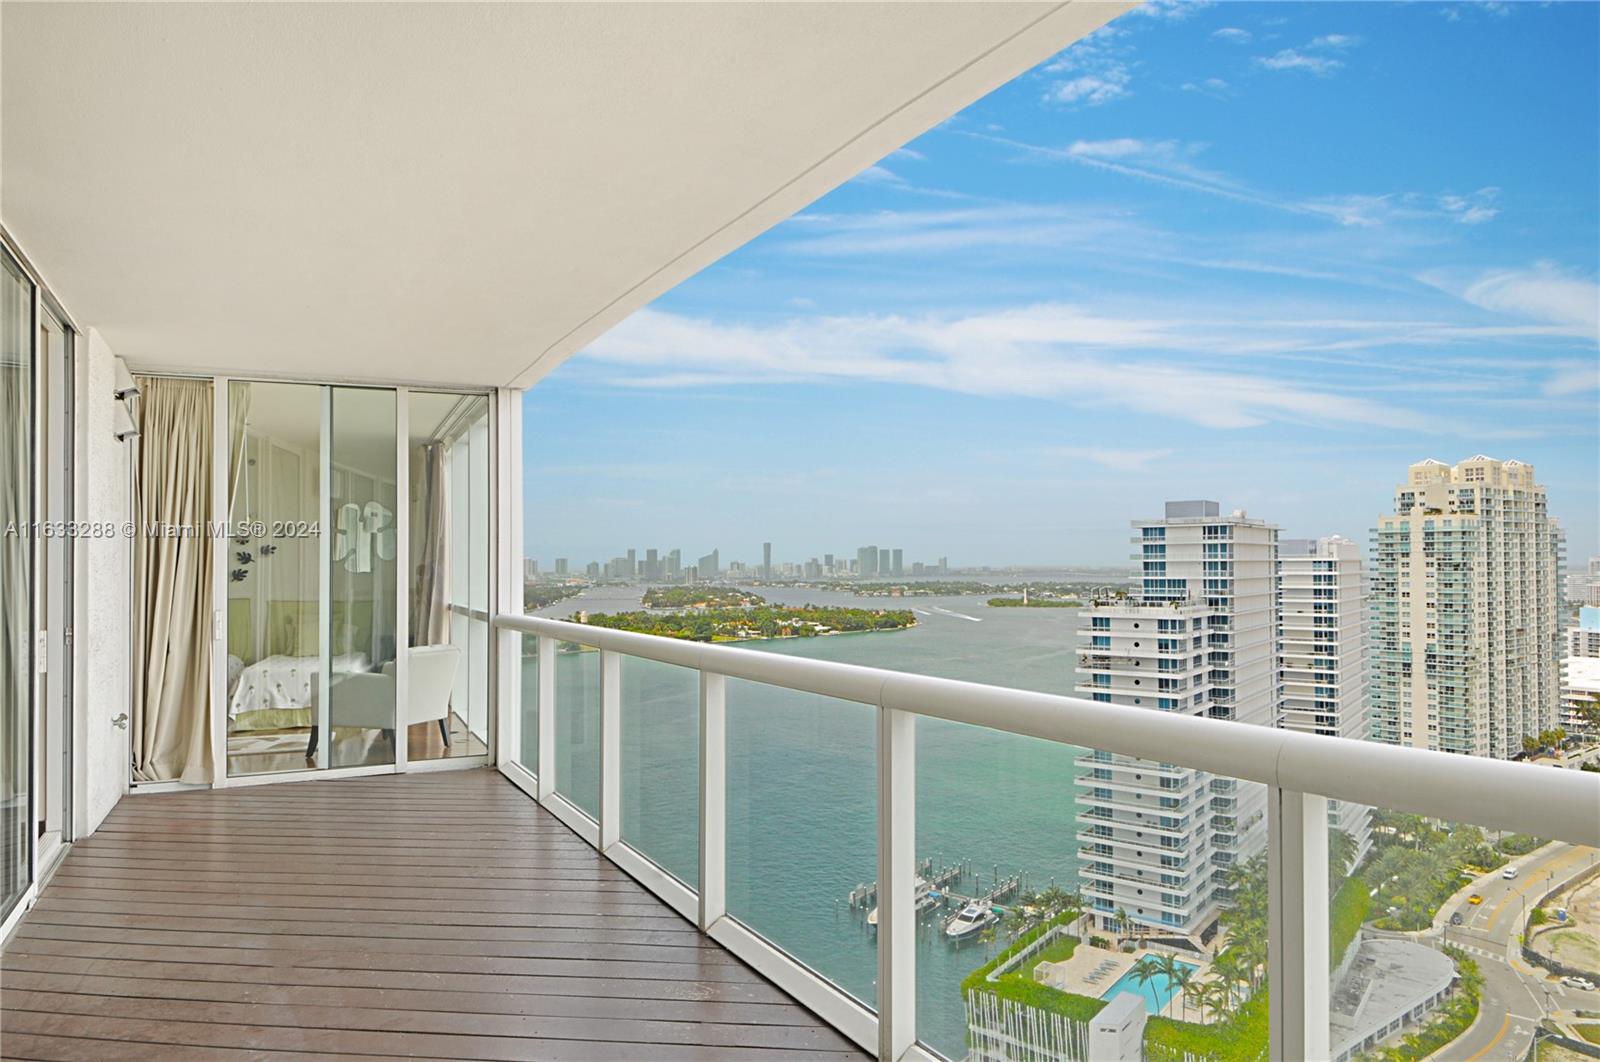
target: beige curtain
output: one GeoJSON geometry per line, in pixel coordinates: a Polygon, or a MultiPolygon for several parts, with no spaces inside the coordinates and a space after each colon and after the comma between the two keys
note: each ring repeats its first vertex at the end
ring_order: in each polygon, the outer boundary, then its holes
{"type": "Polygon", "coordinates": [[[416,578],[410,623],[411,645],[447,644],[450,640],[449,619],[447,604],[448,570],[448,485],[447,468],[448,446],[440,441],[420,447],[420,467],[414,469],[411,487],[415,500],[412,524],[412,563],[416,578]]]}
{"type": "Polygon", "coordinates": [[[135,675],[132,720],[133,774],[136,781],[211,781],[210,626],[213,541],[207,531],[213,516],[212,493],[213,442],[211,382],[141,377],[139,453],[135,489],[135,675]]]}

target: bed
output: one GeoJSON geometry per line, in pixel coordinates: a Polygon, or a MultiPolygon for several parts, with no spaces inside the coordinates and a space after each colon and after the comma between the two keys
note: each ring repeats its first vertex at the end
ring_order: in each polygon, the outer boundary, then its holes
{"type": "MultiPolygon", "coordinates": [[[[230,733],[311,726],[317,681],[321,668],[321,658],[316,655],[303,656],[271,655],[249,666],[230,653],[228,711],[230,733]]],[[[333,657],[332,670],[335,675],[370,670],[370,661],[365,653],[350,653],[333,657]]]]}

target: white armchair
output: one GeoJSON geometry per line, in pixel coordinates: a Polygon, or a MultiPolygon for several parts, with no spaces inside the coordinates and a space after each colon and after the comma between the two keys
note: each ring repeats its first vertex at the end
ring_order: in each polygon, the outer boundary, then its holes
{"type": "MultiPolygon", "coordinates": [[[[437,719],[445,745],[449,746],[449,705],[463,650],[451,645],[414,646],[407,650],[409,677],[409,702],[401,727],[437,719]]],[[[330,687],[330,724],[334,726],[390,731],[396,728],[396,694],[395,661],[384,663],[380,672],[354,672],[335,677],[330,687]]],[[[318,727],[313,724],[306,754],[308,759],[314,756],[318,742],[318,727]]],[[[317,709],[318,690],[312,690],[313,712],[317,709]]]]}

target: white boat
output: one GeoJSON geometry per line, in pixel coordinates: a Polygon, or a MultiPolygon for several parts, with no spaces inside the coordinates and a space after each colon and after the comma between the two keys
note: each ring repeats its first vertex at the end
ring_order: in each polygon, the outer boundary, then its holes
{"type": "Polygon", "coordinates": [[[969,903],[945,925],[945,934],[950,940],[960,941],[976,935],[986,927],[997,921],[997,917],[988,907],[973,903],[969,903]]]}
{"type": "MultiPolygon", "coordinates": [[[[940,894],[932,889],[926,880],[918,876],[915,880],[915,886],[914,915],[919,916],[937,907],[940,902],[940,894]]],[[[873,907],[866,918],[867,925],[875,928],[878,924],[878,907],[873,907]]]]}

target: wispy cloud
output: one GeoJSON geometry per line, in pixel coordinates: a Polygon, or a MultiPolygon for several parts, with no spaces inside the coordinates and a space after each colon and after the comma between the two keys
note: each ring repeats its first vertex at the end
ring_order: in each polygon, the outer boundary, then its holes
{"type": "Polygon", "coordinates": [[[1141,235],[1140,226],[1120,212],[1084,207],[994,204],[947,210],[889,211],[842,215],[806,214],[791,220],[785,228],[794,237],[784,244],[788,252],[811,256],[842,257],[970,251],[988,248],[1036,248],[1095,247],[1115,238],[1121,241],[1141,235]]]}
{"type": "Polygon", "coordinates": [[[1219,429],[1244,428],[1280,420],[1365,424],[1389,424],[1405,413],[1386,404],[1264,372],[1200,370],[1178,353],[1203,349],[1268,350],[1307,340],[1279,321],[1263,329],[1239,319],[1213,321],[1110,316],[1063,304],[1044,304],[1025,308],[954,316],[863,315],[797,319],[774,325],[733,324],[651,310],[640,311],[594,343],[584,354],[591,360],[627,368],[618,385],[663,388],[751,383],[866,381],[920,386],[977,395],[1042,397],[1076,405],[1111,406],[1219,429]]]}
{"type": "Polygon", "coordinates": [[[1404,221],[1447,220],[1470,225],[1480,224],[1497,217],[1499,189],[1490,187],[1465,195],[1409,192],[1372,194],[1364,193],[1298,198],[1256,188],[1216,169],[1199,165],[1197,160],[1208,150],[1208,144],[1165,139],[1114,138],[1096,141],[1077,141],[1063,148],[1028,143],[1003,137],[968,134],[1042,157],[1083,165],[1146,181],[1288,213],[1327,218],[1347,227],[1372,228],[1404,221]]]}
{"type": "Polygon", "coordinates": [[[1098,74],[1087,74],[1057,83],[1050,88],[1045,97],[1047,101],[1062,104],[1079,104],[1095,106],[1121,98],[1129,94],[1128,86],[1129,76],[1125,67],[1117,65],[1105,69],[1098,74]]]}
{"type": "Polygon", "coordinates": [[[1097,106],[1131,95],[1131,46],[1125,41],[1130,31],[1115,23],[1110,23],[1062,51],[1042,69],[1048,81],[1041,100],[1048,105],[1072,107],[1097,106]]]}
{"type": "Polygon", "coordinates": [[[1135,450],[1094,447],[1058,447],[1049,449],[1048,456],[1089,461],[1115,471],[1135,472],[1141,470],[1150,463],[1170,456],[1175,452],[1170,449],[1135,450]]]}
{"type": "Polygon", "coordinates": [[[1592,360],[1585,362],[1572,362],[1554,369],[1547,378],[1541,389],[1544,395],[1557,398],[1583,394],[1600,388],[1600,363],[1592,360]]]}
{"type": "Polygon", "coordinates": [[[1182,83],[1181,91],[1196,93],[1218,99],[1231,99],[1234,94],[1232,87],[1226,80],[1215,77],[1211,77],[1199,81],[1182,83]]]}
{"type": "Polygon", "coordinates": [[[1175,21],[1182,21],[1215,6],[1215,0],[1148,0],[1128,12],[1136,16],[1175,21]]]}
{"type": "Polygon", "coordinates": [[[1255,58],[1256,65],[1269,70],[1306,72],[1321,77],[1328,77],[1344,67],[1345,63],[1334,55],[1359,45],[1361,38],[1346,34],[1329,34],[1314,38],[1301,48],[1285,48],[1269,56],[1259,56],[1255,58]]]}
{"type": "Polygon", "coordinates": [[[1253,34],[1248,30],[1237,27],[1224,27],[1212,32],[1211,38],[1231,43],[1244,44],[1253,41],[1253,34]]]}
{"type": "Polygon", "coordinates": [[[1462,284],[1454,284],[1437,274],[1425,274],[1421,279],[1445,290],[1454,292],[1467,302],[1487,310],[1559,326],[1572,336],[1600,341],[1600,286],[1593,281],[1569,276],[1549,265],[1527,270],[1500,270],[1484,273],[1462,284]]]}
{"type": "Polygon", "coordinates": [[[1312,55],[1289,47],[1269,56],[1262,56],[1255,59],[1256,64],[1266,69],[1277,71],[1302,71],[1323,77],[1330,76],[1344,66],[1342,61],[1329,57],[1312,55]]]}

